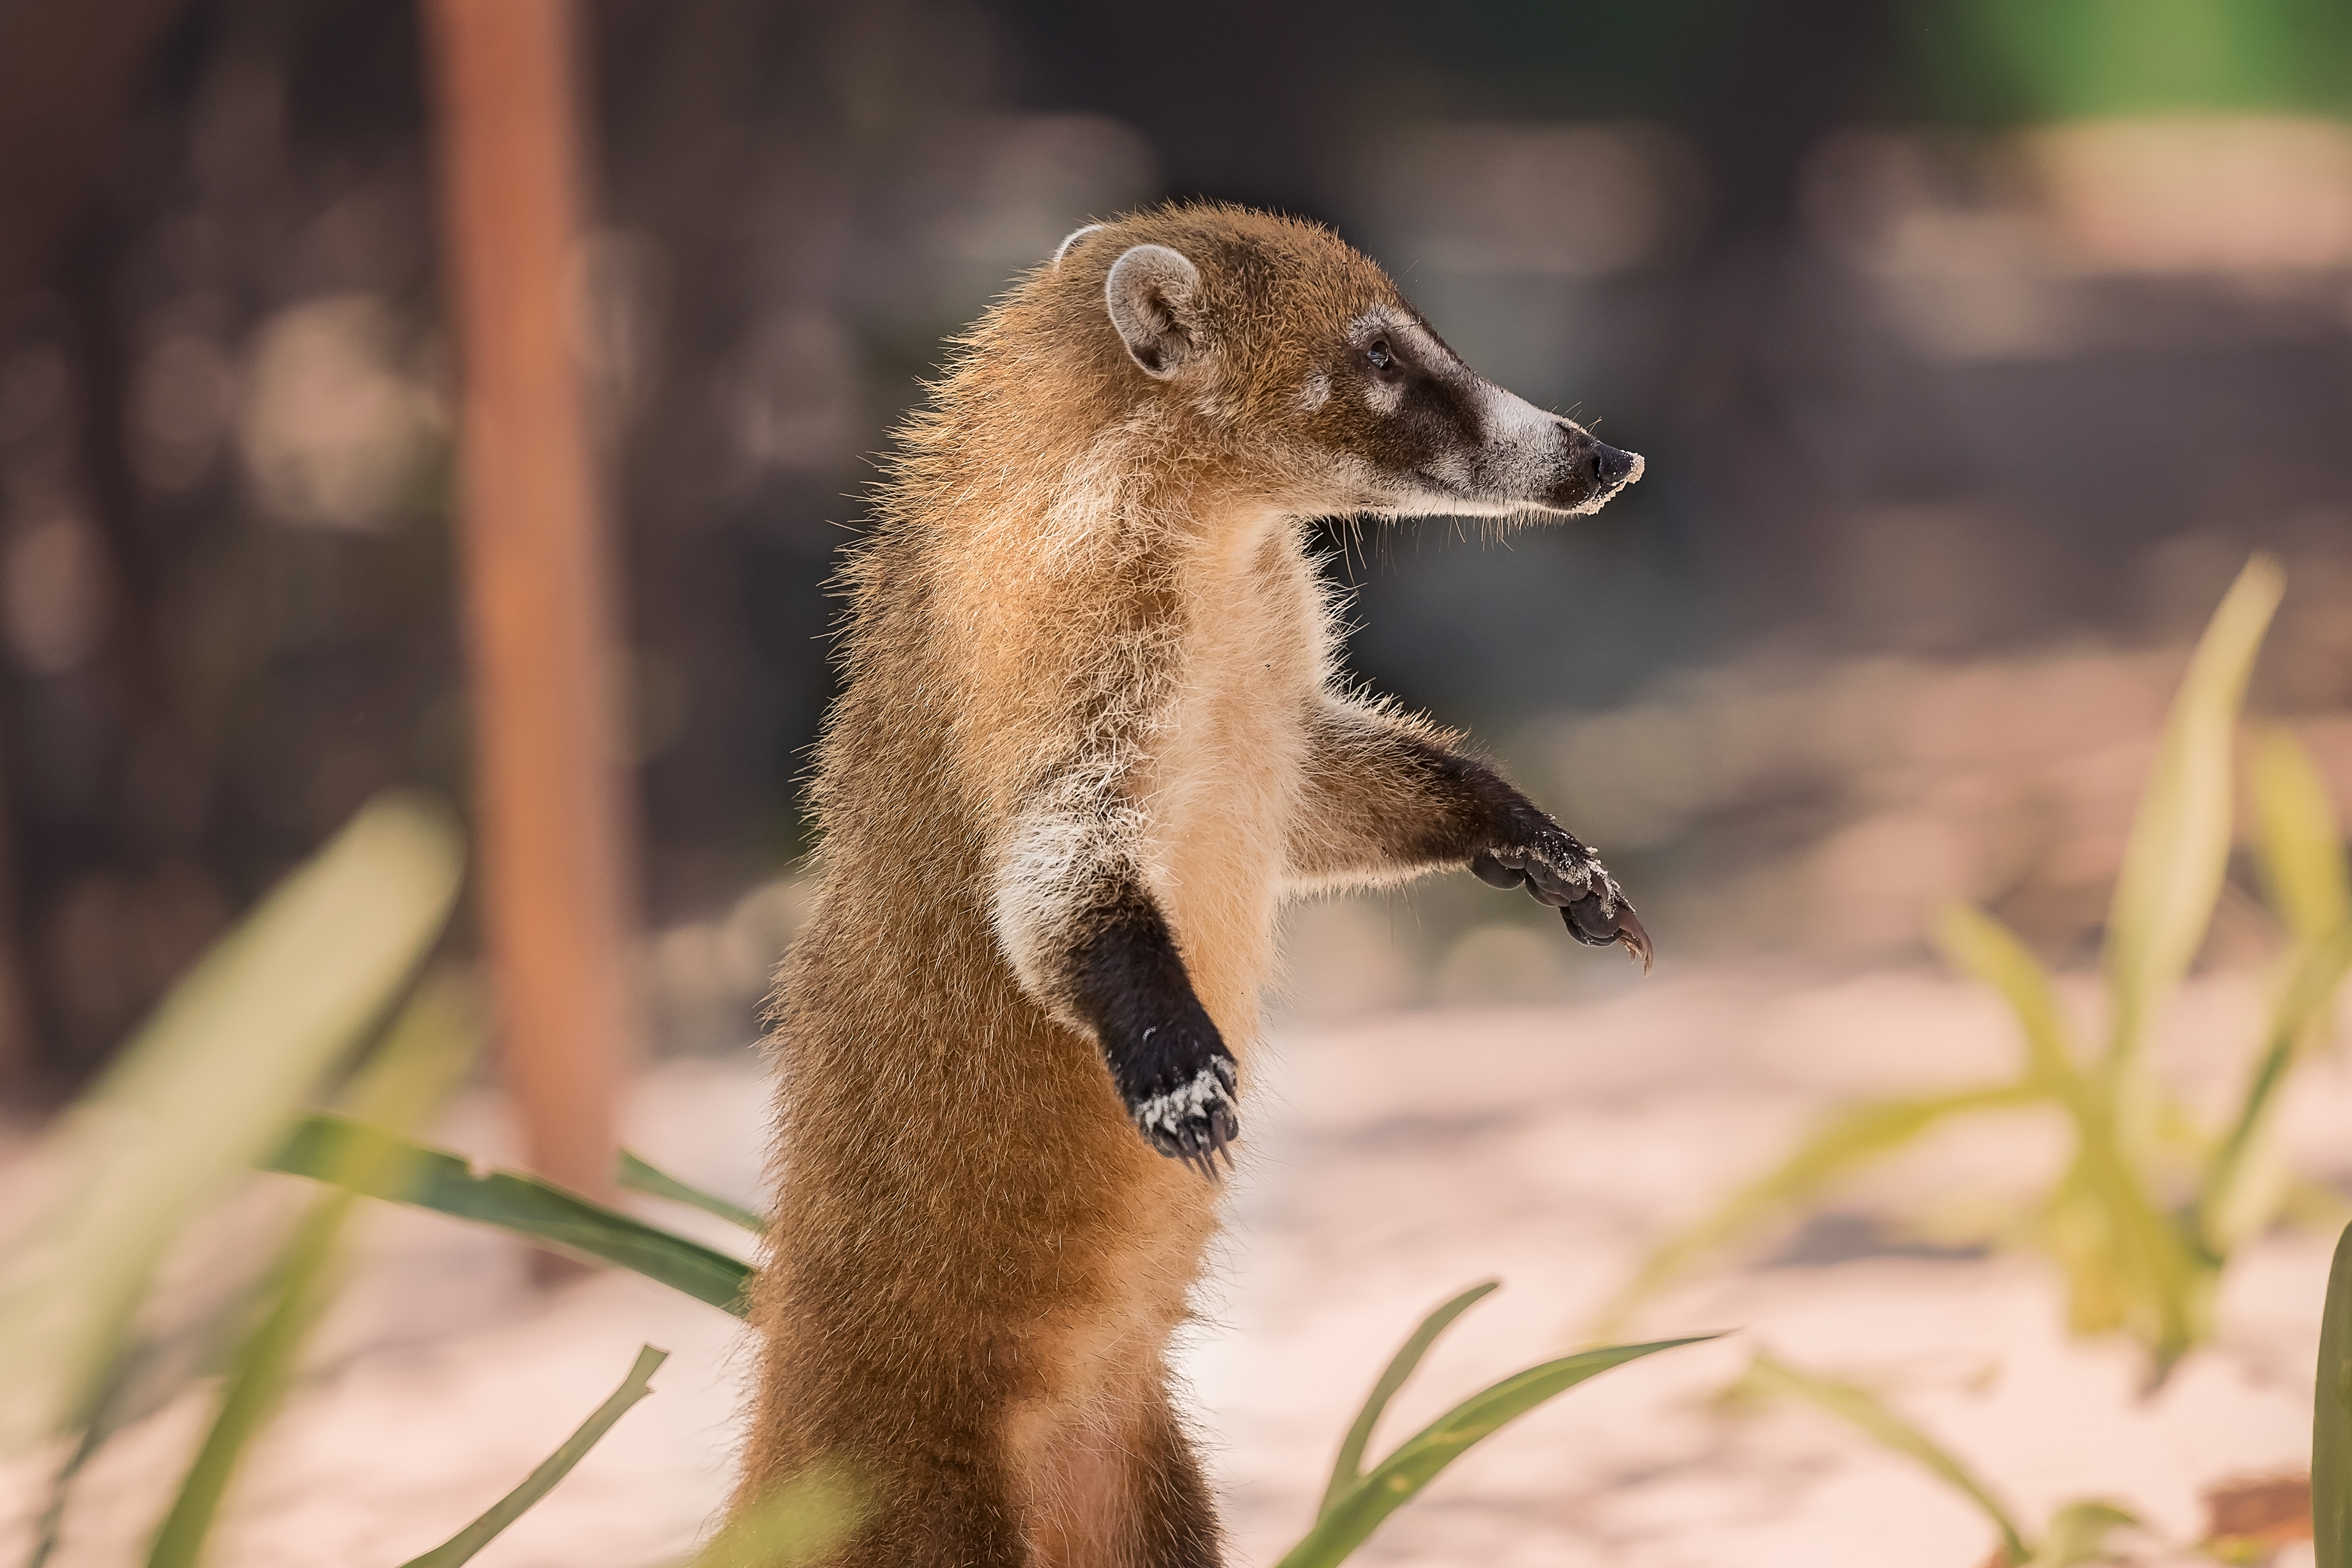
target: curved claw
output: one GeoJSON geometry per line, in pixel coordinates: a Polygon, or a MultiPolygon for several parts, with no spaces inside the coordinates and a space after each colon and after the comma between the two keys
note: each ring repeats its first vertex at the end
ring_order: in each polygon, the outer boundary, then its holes
{"type": "Polygon", "coordinates": [[[1239,1138],[1240,1123],[1233,1098],[1235,1076],[1230,1058],[1218,1057],[1185,1087],[1153,1097],[1131,1111],[1136,1126],[1157,1152],[1178,1161],[1213,1183],[1221,1179],[1216,1163],[1221,1156],[1227,1170],[1234,1168],[1230,1146],[1239,1138]]]}
{"type": "Polygon", "coordinates": [[[1613,910],[1604,912],[1598,896],[1581,899],[1561,910],[1563,920],[1571,935],[1584,944],[1596,946],[1622,945],[1630,955],[1640,962],[1645,974],[1654,965],[1654,948],[1645,930],[1632,906],[1620,900],[1613,910]]]}

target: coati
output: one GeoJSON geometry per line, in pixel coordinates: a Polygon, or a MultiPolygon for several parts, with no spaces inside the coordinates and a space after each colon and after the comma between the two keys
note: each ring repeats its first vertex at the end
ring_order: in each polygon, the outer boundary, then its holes
{"type": "Polygon", "coordinates": [[[838,1563],[867,1568],[1200,1568],[1222,1560],[1213,1501],[1169,1392],[1164,1352],[1216,1224],[1216,1170],[1237,1137],[1278,904],[1291,893],[1458,867],[1559,908],[1573,938],[1651,958],[1644,929],[1594,853],[1430,722],[1349,693],[1334,672],[1332,614],[1307,542],[1310,521],[1335,515],[1538,518],[1589,513],[1641,475],[1643,461],[1478,378],[1373,264],[1321,226],[1224,205],[1168,206],[1079,231],[961,337],[950,371],[900,433],[870,533],[848,556],[843,689],[821,742],[812,796],[823,839],[820,895],[780,978],[777,1199],[771,1255],[753,1290],[761,1362],[738,1511],[820,1459],[860,1477],[872,1512],[838,1563]]]}

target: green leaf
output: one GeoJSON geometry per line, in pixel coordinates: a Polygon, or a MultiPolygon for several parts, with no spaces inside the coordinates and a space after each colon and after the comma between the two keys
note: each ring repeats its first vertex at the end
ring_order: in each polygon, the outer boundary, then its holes
{"type": "Polygon", "coordinates": [[[525,1480],[443,1545],[410,1560],[403,1568],[459,1568],[553,1489],[576,1466],[624,1414],[650,1393],[649,1377],[667,1358],[668,1352],[644,1345],[625,1380],[555,1452],[539,1465],[525,1480]]]}
{"type": "Polygon", "coordinates": [[[1463,1453],[1503,1426],[1591,1377],[1641,1357],[1715,1336],[1696,1337],[1595,1350],[1538,1364],[1495,1384],[1461,1404],[1401,1446],[1334,1505],[1325,1509],[1307,1535],[1281,1559],[1276,1568],[1328,1568],[1343,1561],[1391,1514],[1403,1505],[1463,1453]]]}
{"type": "Polygon", "coordinates": [[[863,1486],[838,1466],[822,1464],[797,1477],[732,1521],[688,1563],[687,1568],[793,1568],[820,1559],[847,1539],[871,1512],[863,1486]]]}
{"type": "Polygon", "coordinates": [[[1855,1427],[1881,1446],[1913,1460],[1976,1504],[1999,1532],[2002,1550],[2011,1563],[2025,1563],[2032,1554],[2016,1521],[1984,1483],[1958,1459],[1899,1415],[1875,1394],[1858,1385],[1824,1378],[1759,1352],[1736,1390],[1755,1396],[1779,1395],[1803,1400],[1855,1427]]]}
{"type": "Polygon", "coordinates": [[[1465,1310],[1499,1288],[1499,1280],[1487,1280],[1469,1288],[1432,1312],[1395,1354],[1380,1377],[1339,1448],[1328,1485],[1318,1510],[1318,1519],[1328,1514],[1339,1500],[1361,1482],[1361,1458],[1377,1424],[1392,1397],[1404,1384],[1435,1341],[1465,1310]]]}
{"type": "Polygon", "coordinates": [[[2074,1162],[2042,1215],[2038,1237],[2069,1276],[2071,1327],[2079,1334],[2122,1327],[2149,1347],[2154,1362],[2151,1386],[2160,1383],[2176,1363],[2207,1331],[2215,1271],[2194,1252],[2189,1236],[2156,1205],[2119,1150],[2104,1100],[2095,1100],[2082,1108],[2076,1119],[2077,1146],[2074,1162]]]}
{"type": "Polygon", "coordinates": [[[1944,910],[1934,923],[1935,941],[1955,969],[1995,991],[2009,1004],[2024,1035],[2031,1075],[2056,1094],[2069,1098],[2080,1091],[2081,1079],[2058,998],[2048,971],[2004,924],[1969,907],[1956,904],[1944,910]]]}
{"type": "Polygon", "coordinates": [[[2198,645],[2168,719],[2153,770],[2137,810],[2108,918],[2105,966],[2111,1009],[2108,1057],[2119,1062],[2135,1055],[2143,1030],[2161,997],[2183,975],[2202,940],[2222,883],[2231,838],[2232,733],[2252,667],[2284,587],[2284,574],[2272,557],[2254,555],[2223,599],[2198,645]]]}
{"type": "Polygon", "coordinates": [[[457,887],[461,850],[446,810],[412,796],[384,795],[364,809],[335,839],[278,888],[175,986],[96,1088],[63,1118],[35,1160],[55,1180],[53,1199],[18,1235],[0,1277],[0,1439],[35,1436],[82,1414],[163,1251],[283,1134],[288,1121],[334,1065],[368,1030],[439,931],[457,887]]]}
{"type": "Polygon", "coordinates": [[[2064,1506],[2053,1517],[2040,1552],[2023,1564],[2021,1568],[2076,1568],[2081,1563],[2109,1561],[2108,1538],[2118,1529],[2139,1525],[2140,1520],[2128,1510],[2101,1500],[2084,1500],[2064,1506]]]}
{"type": "MultiPolygon", "coordinates": [[[[269,1417],[290,1383],[301,1345],[332,1299],[341,1237],[357,1196],[346,1190],[311,1205],[277,1264],[269,1312],[237,1352],[225,1386],[218,1412],[150,1550],[149,1568],[195,1568],[203,1545],[249,1441],[269,1417]]],[[[429,1115],[459,1086],[471,1064],[481,1030],[463,984],[443,974],[421,986],[374,1057],[346,1094],[346,1103],[368,1122],[404,1129],[429,1115]]],[[[348,1143],[336,1180],[341,1186],[367,1186],[397,1154],[391,1134],[369,1126],[348,1143]]]]}
{"type": "Polygon", "coordinates": [[[1669,1237],[1649,1254],[1633,1276],[1589,1328],[1597,1337],[1614,1331],[1638,1304],[1682,1275],[1698,1260],[1774,1215],[1805,1201],[1855,1167],[1901,1150],[1943,1121],[1958,1116],[2032,1106],[2048,1098],[2041,1085],[2028,1081],[1929,1095],[1863,1102],[1837,1109],[1778,1166],[1737,1191],[1704,1217],[1669,1237]]]}
{"type": "MultiPolygon", "coordinates": [[[[372,1173],[366,1184],[341,1183],[366,1195],[494,1226],[583,1260],[617,1265],[741,1317],[747,1310],[742,1296],[752,1268],[738,1258],[612,1210],[530,1175],[501,1171],[477,1176],[459,1155],[396,1140],[397,1157],[372,1173]]],[[[318,1114],[305,1120],[266,1168],[336,1184],[353,1142],[377,1136],[342,1118],[318,1114]]]]}
{"type": "Polygon", "coordinates": [[[2273,1000],[2263,1054],[2250,1078],[2238,1111],[2210,1160],[2196,1202],[2198,1237],[2217,1261],[2268,1221],[2273,1203],[2262,1201],[2251,1173],[2261,1167],[2257,1153],[2279,1089],[2297,1055],[2305,1048],[2316,1025],[2331,1015],[2335,996],[2352,963],[2352,921],[2300,945],[2286,979],[2273,1000]]]}
{"type": "Polygon", "coordinates": [[[2352,1226],[2347,1226],[2336,1247],[2326,1292],[2316,1367],[2312,1456],[2312,1477],[2315,1568],[2352,1568],[2352,1226]]]}
{"type": "Polygon", "coordinates": [[[2319,940],[2352,921],[2352,879],[2348,879],[2341,829],[2324,777],[2292,730],[2273,725],[2265,728],[2255,744],[2248,770],[2259,859],[2273,910],[2291,937],[2305,942],[2319,940]]]}
{"type": "Polygon", "coordinates": [[[767,1222],[756,1213],[719,1195],[690,1185],[665,1173],[625,1149],[618,1155],[616,1180],[621,1188],[688,1205],[738,1226],[756,1235],[765,1235],[767,1222]]]}

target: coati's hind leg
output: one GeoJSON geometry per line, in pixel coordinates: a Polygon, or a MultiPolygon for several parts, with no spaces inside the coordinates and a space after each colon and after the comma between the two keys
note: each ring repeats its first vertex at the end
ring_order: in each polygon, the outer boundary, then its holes
{"type": "Polygon", "coordinates": [[[1033,1489],[1028,1528],[1033,1568],[1219,1568],[1223,1558],[1213,1499],[1188,1437],[1164,1390],[1156,1386],[1107,1422],[1100,1408],[1038,1441],[1030,1455],[1033,1489]]]}
{"type": "Polygon", "coordinates": [[[1134,1528],[1136,1568],[1215,1568],[1223,1562],[1222,1539],[1212,1494],[1192,1444],[1164,1392],[1147,1409],[1135,1440],[1134,1528]]]}

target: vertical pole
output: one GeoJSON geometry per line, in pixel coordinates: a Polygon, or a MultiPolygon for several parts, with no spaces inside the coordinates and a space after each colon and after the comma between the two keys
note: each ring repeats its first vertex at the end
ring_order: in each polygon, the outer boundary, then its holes
{"type": "Polygon", "coordinates": [[[443,254],[462,378],[457,528],[469,650],[478,877],[508,1079],[518,1101],[534,1170],[592,1196],[612,1193],[616,1092],[637,1047],[639,1012],[634,984],[630,790],[619,746],[613,546],[603,505],[572,297],[585,170],[570,0],[422,0],[436,114],[443,254]]]}

